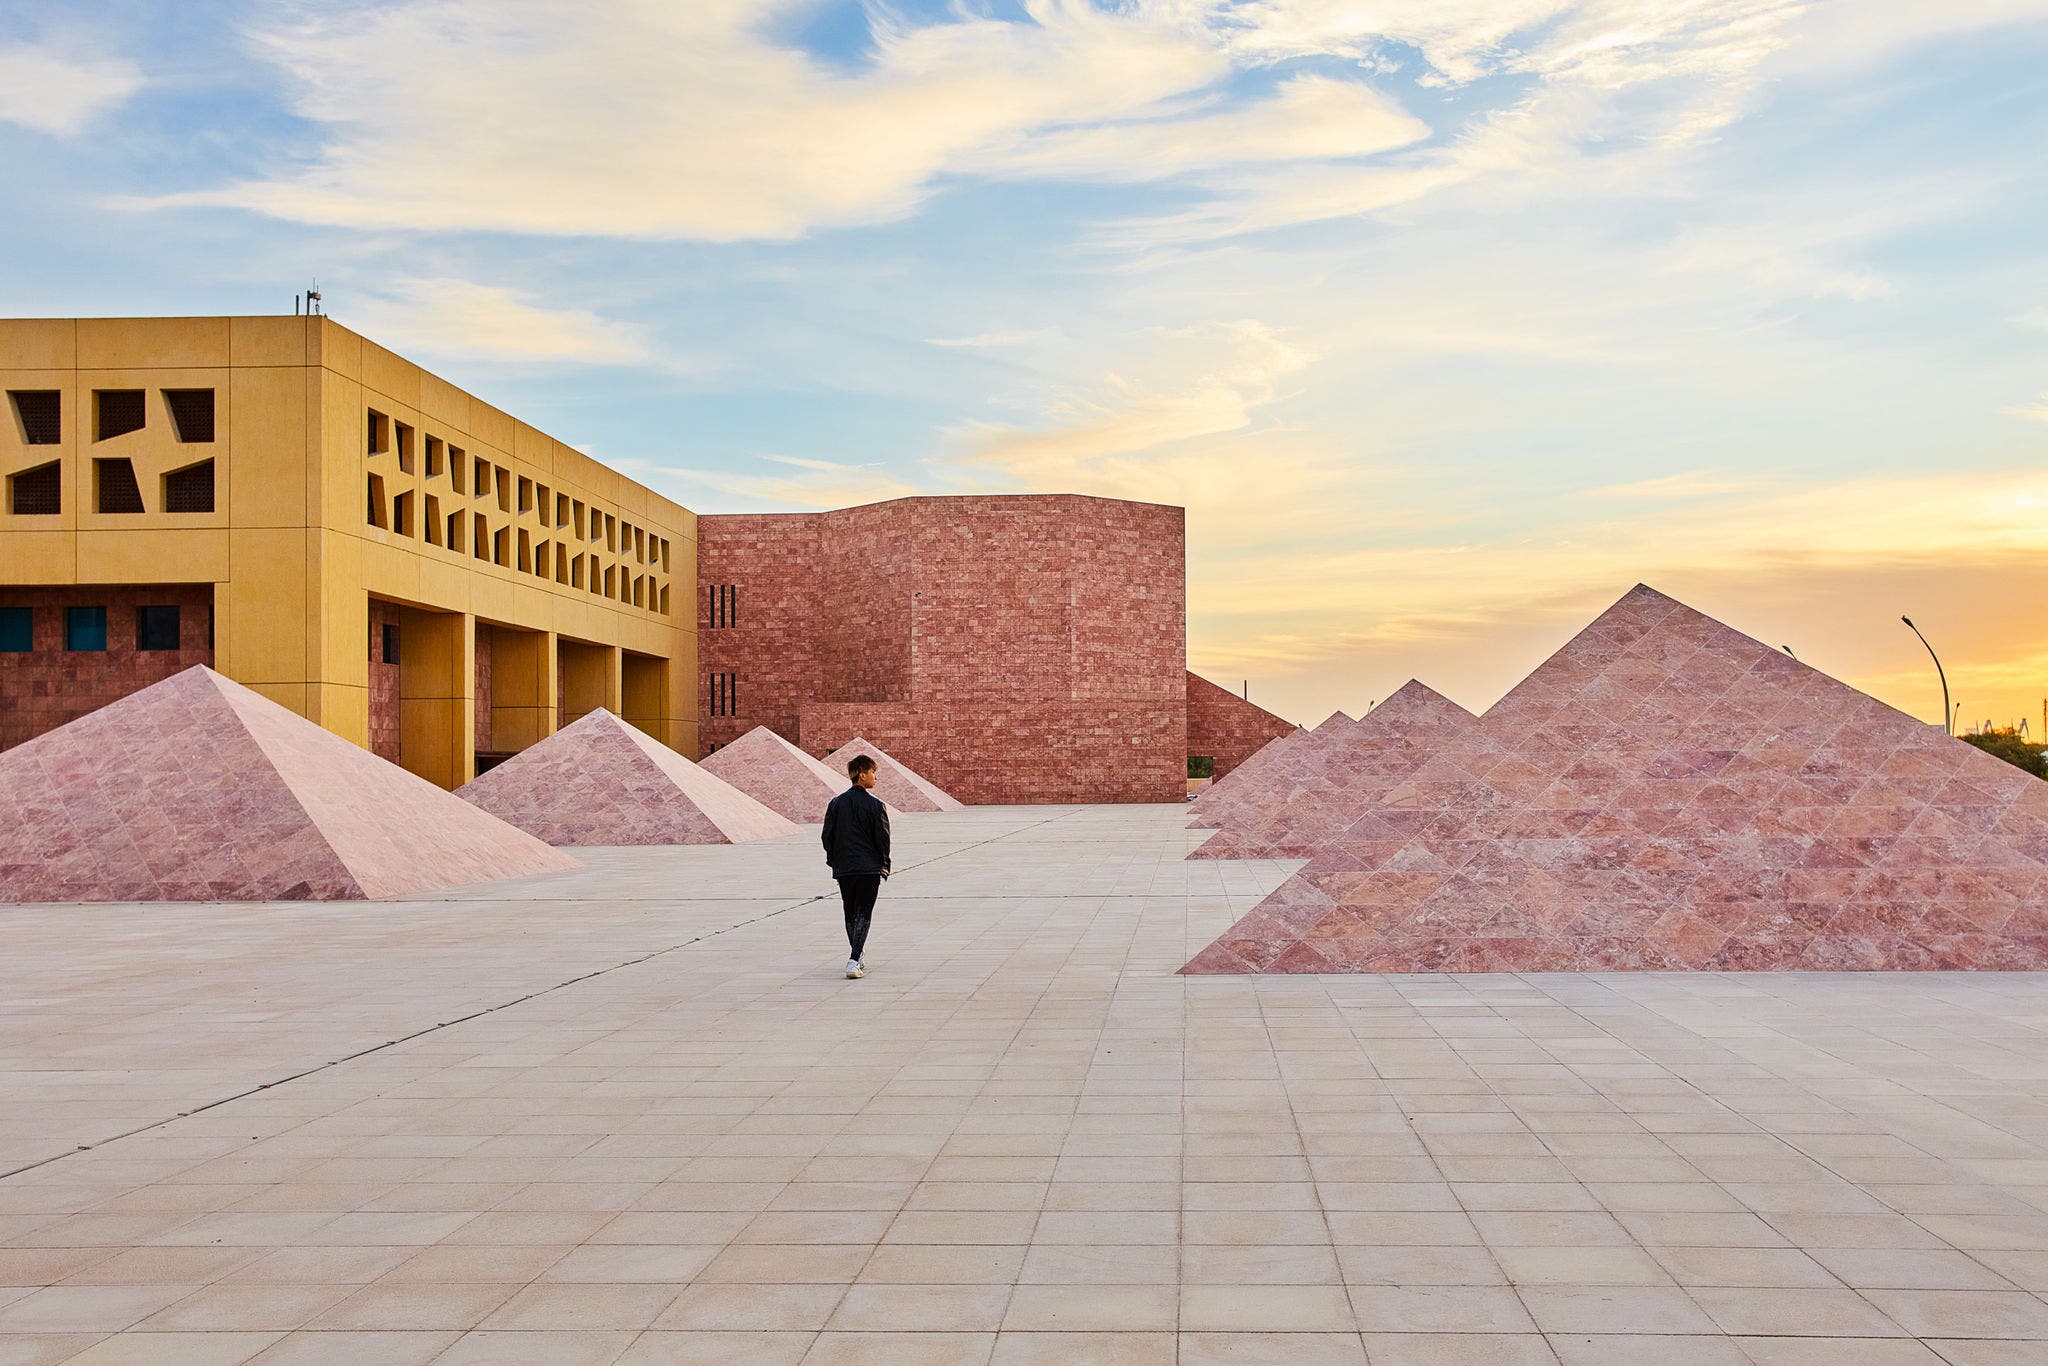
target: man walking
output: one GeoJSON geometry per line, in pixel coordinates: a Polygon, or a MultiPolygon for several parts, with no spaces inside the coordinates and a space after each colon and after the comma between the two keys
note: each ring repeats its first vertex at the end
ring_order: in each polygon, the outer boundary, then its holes
{"type": "Polygon", "coordinates": [[[890,875],[890,826],[887,806],[872,794],[877,768],[874,758],[861,753],[850,760],[847,769],[853,785],[827,805],[821,836],[827,862],[840,888],[850,952],[845,971],[847,979],[864,977],[864,947],[881,881],[890,875]]]}

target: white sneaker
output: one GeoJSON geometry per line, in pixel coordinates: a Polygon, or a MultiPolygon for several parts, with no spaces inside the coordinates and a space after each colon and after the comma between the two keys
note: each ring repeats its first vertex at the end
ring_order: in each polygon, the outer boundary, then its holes
{"type": "Polygon", "coordinates": [[[846,964],[845,975],[848,979],[857,979],[864,976],[864,966],[859,960],[849,959],[846,964]]]}

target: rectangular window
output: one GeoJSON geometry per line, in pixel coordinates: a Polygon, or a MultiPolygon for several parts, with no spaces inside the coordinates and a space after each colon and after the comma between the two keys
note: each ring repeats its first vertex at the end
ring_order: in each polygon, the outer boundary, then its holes
{"type": "Polygon", "coordinates": [[[366,454],[373,457],[387,452],[390,448],[390,420],[388,416],[374,410],[367,410],[367,425],[366,454]]]}
{"type": "Polygon", "coordinates": [[[165,389],[163,395],[171,417],[176,440],[181,443],[212,443],[215,439],[215,391],[211,389],[165,389]]]}
{"type": "Polygon", "coordinates": [[[33,651],[33,609],[26,607],[0,607],[0,653],[26,653],[33,651]]]}
{"type": "Polygon", "coordinates": [[[403,422],[395,422],[394,426],[397,451],[397,459],[400,471],[406,474],[413,474],[415,469],[414,450],[415,428],[403,422]]]}
{"type": "Polygon", "coordinates": [[[736,624],[737,585],[707,585],[709,601],[707,626],[714,629],[730,628],[736,624]]]}
{"type": "Polygon", "coordinates": [[[394,623],[384,623],[381,627],[381,656],[383,664],[399,665],[399,635],[398,626],[394,623]]]}
{"type": "Polygon", "coordinates": [[[427,478],[436,478],[442,474],[444,465],[444,442],[438,437],[428,435],[424,438],[425,460],[425,473],[427,478]]]}
{"type": "Polygon", "coordinates": [[[136,650],[141,651],[179,650],[181,638],[181,609],[175,605],[138,606],[136,610],[136,650]]]}
{"type": "Polygon", "coordinates": [[[94,390],[95,440],[103,441],[143,429],[146,420],[145,390],[94,390]]]}
{"type": "Polygon", "coordinates": [[[469,462],[464,449],[451,445],[448,450],[449,477],[452,491],[457,494],[466,494],[469,468],[469,462]]]}
{"type": "Polygon", "coordinates": [[[736,699],[736,673],[711,673],[711,707],[713,716],[737,716],[736,699]]]}
{"type": "Polygon", "coordinates": [[[102,652],[106,650],[106,608],[102,606],[74,606],[66,608],[66,650],[74,652],[102,652]]]}
{"type": "Polygon", "coordinates": [[[61,440],[61,392],[52,390],[10,391],[9,395],[23,444],[36,445],[60,444],[61,440]]]}

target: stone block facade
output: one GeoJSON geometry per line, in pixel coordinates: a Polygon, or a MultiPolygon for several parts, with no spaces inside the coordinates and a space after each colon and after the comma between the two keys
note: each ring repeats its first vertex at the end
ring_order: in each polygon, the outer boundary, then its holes
{"type": "Polygon", "coordinates": [[[1208,756],[1214,761],[1212,778],[1222,778],[1265,745],[1296,730],[1295,725],[1192,673],[1187,676],[1187,745],[1190,756],[1208,756]]]}
{"type": "Polygon", "coordinates": [[[137,586],[0,586],[0,610],[27,611],[31,625],[30,650],[0,650],[0,750],[6,750],[197,664],[213,664],[211,585],[165,585],[137,586]],[[141,648],[137,609],[150,606],[178,607],[177,648],[141,648]],[[67,649],[67,612],[73,608],[101,608],[105,613],[104,649],[67,649]]]}
{"type": "Polygon", "coordinates": [[[708,746],[724,744],[762,724],[820,756],[859,734],[967,802],[1178,801],[1184,795],[1187,707],[1184,513],[1181,508],[1072,495],[909,498],[826,513],[707,516],[698,519],[700,730],[708,746]]]}

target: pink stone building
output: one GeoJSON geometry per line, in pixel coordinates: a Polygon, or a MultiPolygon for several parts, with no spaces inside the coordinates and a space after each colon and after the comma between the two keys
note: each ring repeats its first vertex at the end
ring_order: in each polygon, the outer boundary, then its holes
{"type": "Polygon", "coordinates": [[[706,747],[725,744],[761,724],[818,756],[862,735],[967,803],[1180,801],[1189,753],[1249,753],[1256,735],[1284,733],[1287,723],[1231,698],[1238,708],[1208,706],[1200,727],[1191,727],[1186,652],[1184,511],[1177,507],[1072,495],[915,497],[824,513],[703,516],[698,521],[700,719],[706,747]]]}

